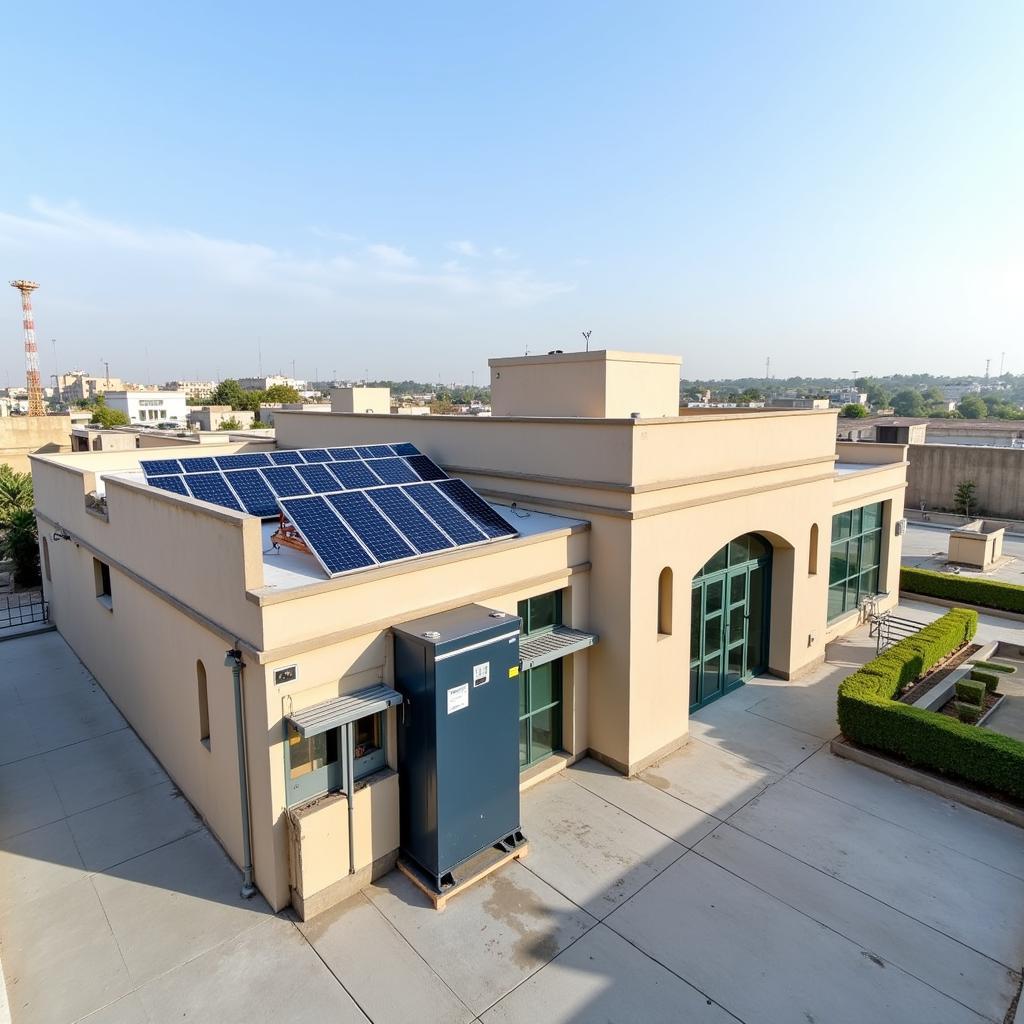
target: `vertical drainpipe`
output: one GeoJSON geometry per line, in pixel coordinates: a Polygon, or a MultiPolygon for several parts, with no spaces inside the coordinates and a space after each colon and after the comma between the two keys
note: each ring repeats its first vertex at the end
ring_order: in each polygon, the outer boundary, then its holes
{"type": "Polygon", "coordinates": [[[348,847],[350,867],[349,874],[353,876],[356,872],[355,863],[355,841],[354,828],[355,822],[354,801],[355,797],[354,784],[354,723],[347,723],[342,730],[342,735],[345,749],[344,754],[346,763],[348,831],[348,847]]]}
{"type": "Polygon", "coordinates": [[[256,889],[253,883],[253,874],[250,823],[250,806],[248,784],[247,759],[242,692],[242,669],[244,665],[241,650],[232,649],[226,652],[225,666],[231,668],[233,680],[239,783],[242,824],[243,859],[241,896],[246,899],[255,895],[256,889]]]}

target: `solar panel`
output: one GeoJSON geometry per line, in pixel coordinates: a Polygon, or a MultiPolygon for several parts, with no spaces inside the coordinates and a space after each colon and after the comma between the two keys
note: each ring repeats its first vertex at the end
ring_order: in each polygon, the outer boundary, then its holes
{"type": "Polygon", "coordinates": [[[448,536],[458,544],[471,544],[485,539],[486,535],[430,483],[420,483],[403,487],[404,492],[410,496],[448,536]]]}
{"type": "Polygon", "coordinates": [[[223,474],[245,510],[250,514],[264,518],[276,515],[278,511],[276,497],[258,470],[249,469],[229,471],[223,474]]]}
{"type": "Polygon", "coordinates": [[[372,565],[374,561],[370,555],[356,539],[320,494],[304,497],[281,499],[280,505],[329,575],[335,575],[372,565]]]}
{"type": "Polygon", "coordinates": [[[322,493],[338,490],[338,482],[322,463],[295,466],[295,471],[299,474],[310,490],[316,493],[322,493]]]}
{"type": "Polygon", "coordinates": [[[281,497],[287,497],[310,494],[310,490],[298,475],[295,468],[287,466],[265,468],[262,472],[275,494],[281,497]]]}
{"type": "Polygon", "coordinates": [[[490,538],[515,536],[517,531],[507,523],[505,519],[489,505],[461,479],[449,479],[437,482],[435,486],[441,491],[490,538]]]}
{"type": "Polygon", "coordinates": [[[216,465],[222,470],[260,468],[271,465],[270,459],[266,453],[240,453],[215,457],[216,465]]]}
{"type": "Polygon", "coordinates": [[[298,449],[299,452],[306,463],[323,463],[332,461],[331,457],[326,449],[317,449],[298,449]]]}
{"type": "Polygon", "coordinates": [[[182,473],[182,468],[178,460],[174,459],[156,459],[154,460],[142,461],[140,464],[144,474],[148,478],[152,476],[160,476],[173,474],[177,475],[182,473]]]}
{"type": "Polygon", "coordinates": [[[419,478],[402,458],[395,457],[373,460],[370,464],[373,472],[382,479],[385,483],[394,484],[413,482],[417,482],[419,478]]]}
{"type": "Polygon", "coordinates": [[[185,477],[186,485],[193,497],[224,507],[238,511],[242,511],[241,507],[226,483],[222,475],[218,473],[207,473],[203,474],[191,474],[185,477]]]}
{"type": "Polygon", "coordinates": [[[453,547],[452,541],[447,538],[406,494],[399,487],[385,487],[366,492],[368,499],[382,511],[400,529],[403,534],[422,555],[453,547]]]}
{"type": "Polygon", "coordinates": [[[407,459],[408,463],[418,475],[420,479],[429,481],[433,480],[446,479],[448,475],[426,456],[422,455],[415,455],[407,459]]]}
{"type": "Polygon", "coordinates": [[[344,447],[342,448],[329,448],[328,451],[334,461],[346,461],[359,460],[360,456],[353,447],[344,447]]]}
{"type": "Polygon", "coordinates": [[[357,490],[375,486],[381,483],[380,479],[370,470],[365,462],[360,461],[356,462],[336,462],[329,465],[330,472],[337,478],[343,488],[357,490]]]}
{"type": "Polygon", "coordinates": [[[208,472],[216,472],[218,469],[215,459],[207,456],[183,459],[179,460],[185,473],[208,472]]]}
{"type": "Polygon", "coordinates": [[[371,552],[377,561],[383,563],[414,556],[417,552],[394,528],[369,501],[365,493],[352,491],[325,495],[327,500],[339,513],[353,532],[371,552]]]}
{"type": "Polygon", "coordinates": [[[147,482],[152,486],[185,496],[189,496],[181,475],[151,476],[147,482]]]}
{"type": "Polygon", "coordinates": [[[395,454],[393,449],[390,445],[382,444],[376,444],[365,446],[358,446],[356,450],[362,458],[367,459],[390,457],[395,454]]]}
{"type": "Polygon", "coordinates": [[[271,462],[277,465],[289,465],[300,464],[304,461],[298,451],[286,450],[284,451],[276,451],[268,453],[271,462]]]}
{"type": "Polygon", "coordinates": [[[403,443],[392,444],[391,446],[397,456],[404,456],[421,454],[416,446],[407,442],[401,442],[403,443]]]}

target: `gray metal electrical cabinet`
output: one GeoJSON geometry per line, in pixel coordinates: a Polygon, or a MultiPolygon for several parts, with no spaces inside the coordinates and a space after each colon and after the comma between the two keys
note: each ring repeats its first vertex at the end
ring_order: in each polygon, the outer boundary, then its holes
{"type": "Polygon", "coordinates": [[[398,757],[400,778],[401,846],[403,855],[413,861],[441,891],[455,883],[454,870],[463,862],[493,845],[511,849],[521,843],[519,792],[519,617],[474,604],[395,626],[395,688],[406,698],[398,716],[398,757]]]}

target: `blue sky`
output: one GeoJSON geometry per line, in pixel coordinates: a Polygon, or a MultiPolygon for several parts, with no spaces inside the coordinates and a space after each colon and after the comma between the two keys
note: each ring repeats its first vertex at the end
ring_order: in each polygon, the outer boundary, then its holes
{"type": "MultiPolygon", "coordinates": [[[[75,365],[133,379],[256,373],[260,347],[263,370],[312,374],[485,381],[487,357],[581,346],[580,330],[591,329],[593,346],[680,353],[686,377],[759,375],[768,354],[779,376],[917,371],[981,373],[986,356],[1024,373],[1024,4],[1017,2],[887,3],[260,4],[37,4],[4,48],[5,157],[0,163],[0,266],[5,276],[37,278],[36,316],[44,374],[54,373],[53,338],[61,370],[75,365]]],[[[18,296],[10,289],[0,340],[0,381],[23,379],[18,296]]]]}

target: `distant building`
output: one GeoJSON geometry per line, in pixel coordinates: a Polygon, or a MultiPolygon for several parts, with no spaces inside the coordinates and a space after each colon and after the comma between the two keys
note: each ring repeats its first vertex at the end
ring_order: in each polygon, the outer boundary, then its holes
{"type": "Polygon", "coordinates": [[[800,409],[804,410],[811,409],[817,410],[830,408],[830,400],[825,398],[789,397],[777,397],[769,400],[767,407],[781,409],[800,409]]]}
{"type": "Polygon", "coordinates": [[[253,426],[256,417],[252,411],[234,410],[228,405],[208,405],[188,409],[187,416],[187,421],[189,425],[204,431],[214,431],[223,430],[223,422],[234,421],[239,425],[236,429],[247,429],[253,426]]]}
{"type": "Polygon", "coordinates": [[[215,381],[191,380],[184,380],[180,381],[169,381],[164,385],[163,390],[170,391],[180,391],[184,392],[188,401],[196,401],[206,399],[216,390],[217,385],[215,381]]]}
{"type": "Polygon", "coordinates": [[[840,408],[845,405],[850,404],[854,404],[867,405],[867,394],[856,389],[852,388],[844,388],[830,393],[829,400],[832,407],[840,408]]]}
{"type": "Polygon", "coordinates": [[[176,391],[134,391],[121,390],[106,392],[106,405],[110,408],[126,413],[131,423],[151,425],[164,422],[185,423],[187,413],[185,392],[176,391]]]}
{"type": "Polygon", "coordinates": [[[263,377],[251,377],[237,378],[237,382],[243,390],[254,391],[264,391],[274,386],[288,386],[300,391],[306,388],[306,381],[278,375],[271,375],[263,377]]]}
{"type": "Polygon", "coordinates": [[[90,401],[100,394],[104,394],[108,391],[120,391],[128,389],[126,383],[120,378],[94,375],[81,370],[76,370],[58,376],[58,389],[62,401],[69,404],[82,401],[90,401]]]}

